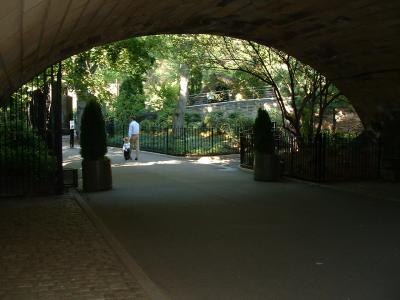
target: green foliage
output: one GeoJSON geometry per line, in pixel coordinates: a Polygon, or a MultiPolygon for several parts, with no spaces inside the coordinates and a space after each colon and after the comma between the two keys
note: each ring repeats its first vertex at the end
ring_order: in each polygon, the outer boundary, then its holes
{"type": "Polygon", "coordinates": [[[128,76],[121,85],[120,89],[120,93],[113,105],[116,117],[121,120],[128,122],[130,113],[138,114],[144,111],[145,107],[145,101],[146,99],[143,93],[143,86],[142,81],[140,77],[128,76]]]}
{"type": "MultiPolygon", "coordinates": [[[[168,126],[172,125],[177,103],[179,88],[176,84],[172,83],[173,84],[165,83],[161,83],[157,88],[153,90],[154,94],[153,95],[153,107],[158,107],[157,112],[157,119],[153,121],[146,122],[152,126],[168,126]],[[154,104],[157,100],[158,104],[154,104]]],[[[148,101],[148,99],[145,100],[148,101]]]]}
{"type": "Polygon", "coordinates": [[[2,171],[10,176],[20,174],[37,174],[37,175],[51,178],[55,174],[56,168],[55,157],[51,155],[47,146],[43,138],[38,134],[37,130],[30,127],[26,127],[26,122],[21,120],[15,121],[13,119],[12,124],[0,123],[0,130],[0,154],[2,165],[2,171]]]}
{"type": "Polygon", "coordinates": [[[202,67],[200,66],[193,66],[190,72],[189,89],[189,94],[196,94],[201,93],[202,87],[203,81],[202,83],[203,77],[202,67]]]}
{"type": "Polygon", "coordinates": [[[206,115],[204,119],[204,122],[207,127],[220,128],[222,124],[223,124],[225,120],[223,114],[223,112],[217,111],[213,112],[211,112],[206,115]]]}
{"type": "MultiPolygon", "coordinates": [[[[300,140],[316,133],[322,129],[319,123],[328,107],[350,106],[346,100],[329,80],[307,65],[302,63],[284,52],[248,41],[225,37],[205,35],[158,35],[131,39],[95,48],[66,60],[63,68],[67,85],[81,93],[95,94],[99,101],[106,104],[107,114],[112,117],[125,120],[131,112],[156,111],[159,117],[153,124],[171,125],[176,115],[179,96],[179,65],[186,64],[190,70],[189,93],[194,94],[203,92],[227,90],[233,91],[233,95],[240,93],[243,99],[262,97],[265,86],[272,86],[278,99],[280,105],[268,111],[272,120],[296,135],[300,140]],[[115,97],[108,91],[109,83],[122,83],[119,96],[115,97]]],[[[231,126],[233,122],[243,122],[247,124],[249,120],[228,118],[220,123],[217,116],[212,116],[205,122],[209,125],[231,126]]],[[[214,94],[215,99],[223,101],[227,100],[227,94],[222,95],[214,94]]],[[[186,123],[196,123],[186,119],[186,123]]]]}
{"type": "Polygon", "coordinates": [[[237,112],[236,112],[229,114],[229,115],[227,119],[228,124],[232,127],[246,128],[250,128],[253,126],[254,122],[255,121],[251,118],[246,116],[241,113],[237,112]]]}
{"type": "Polygon", "coordinates": [[[172,127],[146,128],[142,127],[143,129],[141,133],[141,148],[151,151],[176,155],[212,155],[219,154],[238,153],[239,149],[239,138],[234,138],[225,132],[221,132],[211,128],[195,128],[191,127],[180,130],[174,136],[172,127]]]}
{"type": "Polygon", "coordinates": [[[271,121],[276,123],[277,125],[282,127],[283,125],[282,115],[280,109],[277,107],[271,107],[267,109],[267,111],[270,117],[271,121]]]}
{"type": "Polygon", "coordinates": [[[108,83],[105,79],[104,75],[107,63],[106,60],[106,53],[102,47],[98,47],[71,57],[63,61],[63,67],[64,73],[63,78],[68,88],[76,91],[78,95],[83,95],[88,93],[97,95],[98,99],[102,102],[107,102],[111,98],[111,94],[108,90],[108,83]]]}
{"type": "Polygon", "coordinates": [[[264,46],[251,41],[245,41],[227,37],[209,36],[200,36],[197,40],[197,46],[206,48],[207,55],[202,59],[209,67],[236,74],[243,73],[239,80],[244,80],[252,85],[262,82],[272,87],[279,103],[281,123],[285,128],[295,134],[299,140],[307,139],[306,135],[312,135],[321,131],[321,125],[326,109],[331,106],[338,100],[343,97],[336,87],[325,77],[309,66],[282,51],[264,46]]]}
{"type": "Polygon", "coordinates": [[[143,87],[142,78],[139,77],[141,76],[129,76],[123,81],[120,87],[120,94],[130,94],[132,95],[143,94],[143,87]]]}
{"type": "MultiPolygon", "coordinates": [[[[173,122],[178,127],[183,126],[184,106],[182,103],[178,107],[179,93],[179,83],[180,77],[189,77],[189,93],[197,93],[201,91],[202,86],[203,70],[202,62],[197,59],[198,55],[205,49],[195,47],[195,37],[192,35],[162,35],[158,36],[146,37],[155,45],[151,50],[154,55],[158,58],[157,64],[166,71],[162,74],[158,74],[154,70],[150,77],[151,81],[146,85],[152,87],[152,91],[156,92],[157,97],[148,97],[151,99],[158,99],[163,104],[157,106],[161,109],[159,121],[164,124],[173,122]],[[159,88],[160,84],[166,84],[166,86],[170,86],[175,85],[177,88],[172,99],[173,108],[165,101],[169,101],[169,98],[159,96],[159,88]],[[157,81],[159,84],[153,85],[157,81]]],[[[180,100],[184,101],[185,97],[180,100]]]]}
{"type": "Polygon", "coordinates": [[[169,110],[175,109],[175,108],[177,101],[177,96],[179,89],[180,88],[176,85],[172,84],[171,85],[167,84],[163,84],[160,89],[159,94],[159,95],[163,100],[163,108],[169,110]]]}
{"type": "Polygon", "coordinates": [[[157,60],[152,69],[148,71],[147,79],[144,83],[144,90],[147,98],[146,103],[149,110],[157,111],[164,110],[175,110],[176,108],[179,93],[178,74],[176,71],[176,65],[170,61],[163,59],[159,59],[161,60],[157,60]]]}
{"type": "Polygon", "coordinates": [[[96,99],[92,99],[88,101],[83,112],[81,122],[81,134],[80,138],[81,152],[80,150],[81,155],[84,159],[93,160],[97,160],[103,158],[107,152],[106,139],[105,126],[105,122],[102,114],[101,107],[99,103],[96,99]]]}
{"type": "Polygon", "coordinates": [[[254,148],[257,152],[269,154],[273,154],[275,150],[273,133],[272,130],[272,124],[269,116],[267,111],[259,107],[258,111],[257,116],[255,120],[254,127],[254,148]]]}
{"type": "Polygon", "coordinates": [[[145,128],[150,128],[156,126],[157,126],[155,121],[154,120],[150,120],[146,119],[147,120],[144,120],[140,122],[141,130],[145,128]]]}
{"type": "Polygon", "coordinates": [[[108,61],[110,65],[111,69],[115,69],[121,74],[126,74],[130,76],[143,76],[147,71],[155,62],[155,58],[150,52],[152,45],[148,43],[146,39],[142,38],[133,38],[106,45],[103,48],[106,53],[108,61]]]}
{"type": "Polygon", "coordinates": [[[154,123],[155,126],[171,126],[173,123],[173,113],[170,111],[163,110],[158,113],[158,117],[156,121],[154,123]]]}
{"type": "Polygon", "coordinates": [[[185,116],[185,122],[187,125],[188,126],[197,126],[201,124],[202,122],[202,118],[200,114],[198,113],[186,113],[185,116]]]}
{"type": "MultiPolygon", "coordinates": [[[[114,95],[109,91],[110,83],[129,82],[135,81],[135,87],[142,91],[134,94],[136,95],[143,95],[143,92],[142,82],[146,80],[146,74],[153,64],[155,60],[149,51],[152,46],[145,38],[136,38],[122,41],[95,48],[71,57],[63,61],[64,79],[69,89],[76,91],[79,96],[87,94],[91,94],[96,95],[98,101],[105,104],[111,111],[106,113],[114,117],[125,113],[126,105],[127,95],[122,96],[123,99],[115,99],[114,95]],[[120,100],[122,103],[113,104],[116,100],[120,100]]],[[[143,96],[139,102],[144,103],[143,96]]],[[[131,110],[131,104],[127,107],[131,110]]],[[[83,98],[79,97],[80,101],[83,98]]]]}
{"type": "Polygon", "coordinates": [[[257,97],[261,97],[264,95],[260,93],[268,86],[265,82],[254,76],[247,73],[242,72],[238,71],[229,71],[234,79],[231,89],[241,93],[244,99],[252,98],[257,97]],[[256,93],[253,92],[256,91],[256,93]]]}
{"type": "Polygon", "coordinates": [[[215,111],[217,112],[212,112],[207,114],[204,118],[204,123],[207,127],[211,127],[222,131],[227,132],[231,130],[235,130],[235,128],[249,128],[253,126],[254,120],[238,112],[235,112],[228,115],[228,117],[224,117],[223,112],[219,111],[215,111]]]}

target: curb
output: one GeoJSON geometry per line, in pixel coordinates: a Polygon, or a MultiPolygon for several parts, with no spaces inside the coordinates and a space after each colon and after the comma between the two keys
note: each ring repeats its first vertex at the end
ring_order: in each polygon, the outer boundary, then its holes
{"type": "Polygon", "coordinates": [[[82,209],[89,219],[100,233],[103,237],[107,244],[114,252],[120,261],[123,265],[128,271],[138,282],[150,298],[156,300],[167,300],[169,299],[156,285],[146,274],[143,270],[130,255],[116,238],[112,234],[106,227],[100,219],[94,212],[79,193],[76,189],[70,189],[69,191],[74,198],[77,203],[82,209]]]}

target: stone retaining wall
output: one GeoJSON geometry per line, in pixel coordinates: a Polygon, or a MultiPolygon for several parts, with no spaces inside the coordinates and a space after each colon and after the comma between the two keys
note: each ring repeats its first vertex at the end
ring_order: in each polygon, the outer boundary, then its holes
{"type": "Polygon", "coordinates": [[[214,112],[223,112],[225,117],[232,113],[237,112],[241,113],[251,118],[255,118],[259,107],[263,107],[268,110],[274,108],[278,108],[278,104],[275,98],[263,98],[261,99],[252,99],[232,101],[207,104],[205,104],[188,106],[186,110],[188,114],[189,113],[199,113],[203,117],[209,113],[214,112]]]}

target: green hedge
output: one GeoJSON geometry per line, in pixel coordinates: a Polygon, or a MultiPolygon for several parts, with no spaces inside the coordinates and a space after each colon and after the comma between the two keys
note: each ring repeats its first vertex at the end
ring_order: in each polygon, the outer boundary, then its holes
{"type": "Polygon", "coordinates": [[[0,124],[0,157],[1,173],[5,174],[9,177],[18,176],[31,176],[33,181],[38,181],[45,177],[52,177],[55,175],[56,167],[56,162],[55,157],[51,155],[43,137],[39,136],[36,130],[28,127],[24,127],[20,121],[12,124],[0,124]]]}

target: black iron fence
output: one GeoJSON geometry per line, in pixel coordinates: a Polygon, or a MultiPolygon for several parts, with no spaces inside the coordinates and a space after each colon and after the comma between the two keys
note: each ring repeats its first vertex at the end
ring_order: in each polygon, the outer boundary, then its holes
{"type": "Polygon", "coordinates": [[[240,139],[240,163],[241,167],[247,168],[249,169],[253,169],[254,157],[254,138],[253,131],[250,129],[241,132],[240,139]]]}
{"type": "Polygon", "coordinates": [[[0,196],[18,196],[30,194],[46,194],[59,192],[62,188],[61,124],[60,120],[61,112],[61,72],[60,65],[49,69],[29,83],[23,86],[7,100],[5,104],[0,107],[0,196]]]}
{"type": "MultiPolygon", "coordinates": [[[[290,133],[283,131],[277,131],[275,134],[276,152],[280,157],[284,164],[284,175],[307,180],[320,182],[371,179],[377,179],[380,175],[381,149],[379,142],[358,138],[326,134],[322,134],[309,141],[306,145],[299,145],[295,137],[290,133]]],[[[249,168],[253,168],[254,155],[253,154],[253,133],[249,131],[241,134],[241,166],[249,168]]]]}
{"type": "MultiPolygon", "coordinates": [[[[240,145],[239,137],[240,135],[240,128],[227,128],[223,129],[209,128],[181,128],[175,129],[171,127],[142,127],[140,135],[140,148],[142,150],[179,156],[192,155],[215,155],[239,153],[240,145]]],[[[114,123],[114,126],[108,127],[107,133],[108,137],[108,146],[122,147],[123,137],[127,136],[128,130],[128,125],[119,125],[114,123]]]]}

